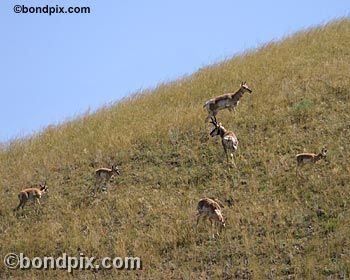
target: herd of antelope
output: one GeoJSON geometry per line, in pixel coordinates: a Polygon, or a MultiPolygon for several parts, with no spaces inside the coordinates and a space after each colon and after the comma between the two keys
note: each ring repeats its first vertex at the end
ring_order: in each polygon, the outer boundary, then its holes
{"type": "MultiPolygon", "coordinates": [[[[227,109],[231,111],[236,111],[236,108],[245,92],[253,93],[246,82],[242,82],[238,90],[233,93],[227,93],[208,100],[205,103],[203,107],[207,109],[208,115],[205,120],[206,124],[210,118],[210,122],[213,126],[213,130],[209,133],[211,137],[220,136],[222,145],[227,159],[227,163],[231,163],[236,167],[233,157],[234,152],[238,150],[238,139],[234,132],[225,129],[223,125],[217,121],[216,116],[220,110],[227,109]]],[[[225,220],[222,211],[223,206],[219,201],[212,198],[203,198],[198,202],[197,209],[197,221],[196,226],[198,226],[201,217],[204,221],[207,217],[210,221],[212,226],[216,226],[216,235],[220,235],[218,229],[222,230],[225,226],[225,220]]],[[[114,176],[115,174],[120,175],[120,172],[118,166],[112,164],[111,168],[100,168],[95,170],[95,183],[94,194],[99,190],[107,191],[107,185],[114,176]]],[[[19,203],[15,210],[23,209],[28,200],[32,200],[38,204],[40,204],[40,198],[49,191],[45,181],[45,184],[40,184],[40,188],[27,188],[22,190],[18,195],[19,203]]],[[[320,153],[316,154],[312,153],[302,153],[296,155],[296,170],[297,176],[300,175],[299,167],[307,163],[315,163],[327,156],[327,148],[323,147],[320,153]]]]}

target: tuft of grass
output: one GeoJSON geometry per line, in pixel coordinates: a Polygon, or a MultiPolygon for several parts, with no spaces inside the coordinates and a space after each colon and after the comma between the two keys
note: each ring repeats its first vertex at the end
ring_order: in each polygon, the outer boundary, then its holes
{"type": "Polygon", "coordinates": [[[300,101],[293,105],[293,110],[298,113],[301,113],[312,109],[313,104],[314,105],[312,101],[308,99],[304,99],[300,101]]]}
{"type": "Polygon", "coordinates": [[[350,130],[350,95],[349,64],[350,19],[345,18],[308,30],[302,31],[279,42],[272,42],[258,49],[202,69],[190,76],[140,92],[115,104],[81,116],[74,120],[47,128],[29,138],[15,140],[0,151],[0,220],[1,258],[11,252],[23,253],[28,257],[60,256],[64,253],[71,256],[119,257],[136,256],[142,259],[143,269],[139,271],[108,270],[67,272],[62,270],[10,270],[0,265],[0,278],[51,279],[233,279],[314,279],[325,278],[344,279],[350,277],[349,197],[350,167],[348,163],[350,130]],[[217,118],[227,128],[235,132],[239,140],[239,149],[235,155],[236,168],[229,167],[226,163],[220,139],[208,137],[209,127],[203,123],[207,113],[202,107],[206,99],[236,89],[242,80],[246,80],[254,92],[244,96],[235,113],[221,111],[217,118]],[[196,206],[199,199],[206,196],[218,198],[225,206],[223,213],[227,221],[227,228],[218,239],[210,238],[210,225],[195,227],[196,206]],[[17,194],[22,188],[34,186],[46,179],[50,193],[43,197],[40,206],[26,205],[23,212],[12,212],[18,202],[17,194]],[[107,193],[98,193],[95,197],[91,195],[95,168],[118,164],[122,174],[112,181],[107,193]],[[298,178],[295,173],[295,155],[301,151],[318,152],[323,145],[328,145],[328,159],[303,170],[304,178],[298,178]],[[320,217],[319,208],[326,209],[320,217]]]}

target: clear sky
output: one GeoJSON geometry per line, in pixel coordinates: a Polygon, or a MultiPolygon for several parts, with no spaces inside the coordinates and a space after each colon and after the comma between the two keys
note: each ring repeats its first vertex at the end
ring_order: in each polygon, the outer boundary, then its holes
{"type": "Polygon", "coordinates": [[[63,122],[89,110],[93,110],[122,98],[139,90],[153,87],[160,83],[178,78],[192,73],[200,68],[277,39],[304,28],[325,23],[333,19],[350,15],[350,2],[346,0],[289,0],[285,1],[257,0],[178,0],[174,1],[150,0],[143,1],[93,0],[1,0],[0,9],[0,142],[28,135],[41,129],[48,125],[63,122]],[[49,14],[14,13],[14,5],[35,6],[62,6],[65,10],[72,6],[83,6],[90,7],[90,14],[49,14]]]}

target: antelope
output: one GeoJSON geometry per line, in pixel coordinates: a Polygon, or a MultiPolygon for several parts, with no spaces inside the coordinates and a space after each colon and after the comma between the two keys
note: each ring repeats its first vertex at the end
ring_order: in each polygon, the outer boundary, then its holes
{"type": "Polygon", "coordinates": [[[208,100],[205,103],[203,107],[207,109],[208,113],[208,116],[206,117],[205,122],[207,122],[210,117],[216,117],[217,113],[221,110],[228,108],[231,111],[235,111],[235,110],[239,103],[240,98],[242,97],[245,92],[247,92],[251,93],[252,91],[245,82],[240,83],[240,87],[236,92],[232,93],[227,93],[208,100]]]}
{"type": "Polygon", "coordinates": [[[120,172],[118,166],[112,165],[111,168],[100,168],[95,170],[95,176],[96,182],[95,191],[97,190],[102,182],[108,182],[113,178],[115,174],[120,175],[120,172]]]}
{"type": "Polygon", "coordinates": [[[44,184],[40,184],[40,189],[38,188],[28,188],[24,189],[19,193],[18,197],[20,202],[19,201],[19,205],[13,210],[19,210],[19,208],[22,208],[23,211],[23,209],[28,200],[32,200],[38,204],[40,204],[40,201],[39,201],[43,194],[44,194],[48,192],[48,188],[45,181],[45,183],[44,184]]]}
{"type": "Polygon", "coordinates": [[[297,174],[298,172],[298,167],[302,166],[308,163],[312,163],[313,164],[321,160],[322,159],[326,158],[327,154],[327,147],[323,147],[321,150],[321,152],[317,154],[311,153],[304,153],[298,154],[296,155],[297,165],[297,174]]]}
{"type": "Polygon", "coordinates": [[[238,140],[234,132],[230,131],[229,131],[222,126],[222,124],[217,122],[216,118],[211,117],[211,122],[214,126],[213,130],[209,133],[211,137],[220,136],[222,140],[222,144],[226,155],[227,161],[228,162],[229,162],[229,158],[230,156],[231,160],[235,167],[236,167],[235,163],[233,159],[233,152],[237,150],[238,148],[238,140]]]}
{"type": "MultiPolygon", "coordinates": [[[[225,229],[225,220],[222,214],[220,204],[216,201],[214,199],[208,198],[203,198],[198,202],[197,211],[198,209],[196,227],[198,226],[201,216],[204,221],[208,217],[211,223],[212,229],[212,231],[214,226],[220,226],[220,233],[224,227],[225,229]]],[[[216,233],[219,237],[219,233],[217,228],[216,233]]],[[[213,235],[213,239],[215,237],[214,233],[213,235]]]]}

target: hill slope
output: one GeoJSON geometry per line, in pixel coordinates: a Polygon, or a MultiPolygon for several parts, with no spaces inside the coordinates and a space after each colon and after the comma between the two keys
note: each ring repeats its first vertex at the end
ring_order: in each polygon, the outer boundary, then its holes
{"type": "Polygon", "coordinates": [[[0,278],[19,277],[68,279],[72,278],[89,279],[141,278],[146,279],[206,279],[213,278],[234,279],[278,279],[292,277],[299,279],[350,278],[350,238],[349,234],[350,214],[350,151],[349,147],[350,129],[350,19],[344,19],[319,27],[298,33],[279,42],[271,43],[259,49],[203,69],[190,76],[139,94],[95,113],[55,127],[50,127],[28,139],[14,141],[7,149],[0,152],[0,220],[1,258],[10,252],[24,253],[28,257],[79,255],[102,257],[127,256],[141,256],[143,267],[142,271],[101,270],[96,272],[76,271],[72,274],[59,270],[36,270],[12,271],[0,266],[0,278]],[[217,117],[226,127],[235,131],[239,140],[239,149],[235,156],[236,168],[231,168],[225,163],[220,139],[210,138],[204,120],[206,113],[202,106],[205,100],[217,95],[237,89],[241,80],[246,80],[254,93],[244,95],[236,112],[221,111],[217,117]],[[197,232],[194,227],[197,201],[204,196],[217,197],[226,207],[222,210],[228,222],[225,232],[216,240],[210,239],[210,226],[200,225],[197,232]],[[45,180],[49,183],[49,193],[40,206],[27,205],[23,212],[14,213],[12,209],[18,204],[17,194],[22,188],[34,185],[45,180]],[[100,193],[94,198],[90,193],[94,183],[94,169],[117,163],[123,173],[112,182],[108,194],[100,193]],[[330,149],[328,159],[303,170],[304,178],[297,178],[295,172],[295,155],[302,151],[318,152],[324,144],[330,149]]]}

